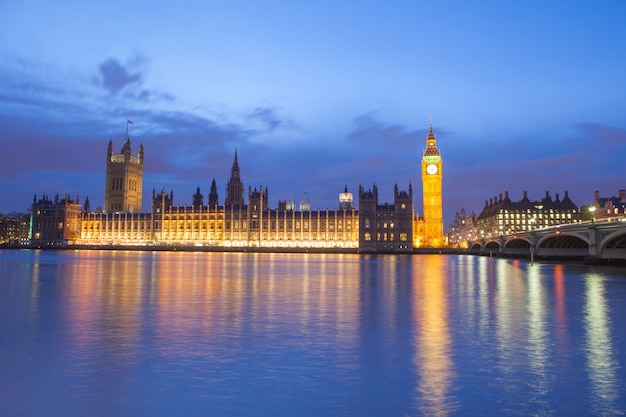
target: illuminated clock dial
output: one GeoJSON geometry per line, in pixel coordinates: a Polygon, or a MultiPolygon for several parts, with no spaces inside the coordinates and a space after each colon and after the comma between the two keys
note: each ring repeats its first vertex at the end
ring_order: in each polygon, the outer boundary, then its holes
{"type": "Polygon", "coordinates": [[[431,175],[433,175],[437,173],[438,169],[436,165],[434,164],[429,164],[426,169],[427,173],[431,175]]]}

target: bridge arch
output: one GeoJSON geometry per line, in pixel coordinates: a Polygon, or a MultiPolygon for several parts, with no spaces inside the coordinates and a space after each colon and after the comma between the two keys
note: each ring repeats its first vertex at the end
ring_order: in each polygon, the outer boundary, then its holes
{"type": "Polygon", "coordinates": [[[589,247],[590,242],[588,236],[576,233],[561,233],[557,232],[556,234],[547,234],[539,238],[536,244],[537,248],[542,247],[556,247],[560,246],[567,247],[575,247],[580,244],[578,241],[584,242],[587,245],[584,247],[589,247]]]}
{"type": "Polygon", "coordinates": [[[507,255],[530,255],[530,250],[531,244],[530,239],[517,237],[513,237],[505,241],[503,249],[503,253],[507,255]]]}
{"type": "Polygon", "coordinates": [[[619,230],[609,234],[605,236],[599,244],[599,252],[602,258],[609,259],[626,259],[626,230],[619,230]]]}
{"type": "Polygon", "coordinates": [[[507,239],[504,244],[504,248],[529,248],[531,245],[530,239],[526,237],[516,237],[518,236],[507,239]]]}
{"type": "Polygon", "coordinates": [[[536,255],[541,256],[551,256],[584,257],[589,255],[589,241],[580,235],[576,234],[559,233],[555,235],[550,234],[543,237],[536,243],[536,255]]]}
{"type": "Polygon", "coordinates": [[[484,252],[499,253],[500,251],[500,244],[498,241],[492,240],[485,243],[484,252]]]}

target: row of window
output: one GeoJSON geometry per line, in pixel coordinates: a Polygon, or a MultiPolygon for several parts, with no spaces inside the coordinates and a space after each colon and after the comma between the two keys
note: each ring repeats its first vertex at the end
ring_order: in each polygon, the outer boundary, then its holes
{"type": "MultiPolygon", "coordinates": [[[[377,227],[378,228],[388,229],[387,228],[393,229],[395,225],[393,221],[385,221],[376,223],[377,227]]],[[[371,223],[369,218],[365,218],[367,219],[364,219],[364,227],[367,229],[371,228],[371,223]]]]}
{"type": "Polygon", "coordinates": [[[528,219],[537,218],[535,219],[549,218],[553,219],[554,218],[571,219],[573,214],[569,213],[552,213],[544,215],[545,214],[540,213],[533,217],[529,217],[524,213],[521,214],[517,213],[510,213],[512,214],[505,213],[503,217],[502,213],[498,215],[498,218],[513,219],[513,218],[518,219],[520,218],[524,219],[528,219]]]}
{"type": "MultiPolygon", "coordinates": [[[[376,236],[376,240],[380,242],[381,241],[392,241],[396,238],[394,233],[377,233],[376,236]]],[[[399,236],[399,240],[405,242],[408,240],[408,234],[406,233],[400,233],[399,236]]],[[[367,241],[371,241],[372,239],[372,234],[368,232],[367,231],[364,235],[364,240],[367,241]]]]}
{"type": "Polygon", "coordinates": [[[124,186],[124,181],[123,177],[115,177],[111,179],[111,191],[115,191],[127,189],[129,191],[137,191],[139,182],[136,178],[131,178],[128,180],[127,187],[124,186]]]}
{"type": "Polygon", "coordinates": [[[177,216],[164,215],[162,220],[183,221],[183,220],[190,221],[199,221],[216,220],[220,220],[220,221],[224,219],[223,215],[221,215],[216,213],[212,213],[207,216],[198,214],[196,215],[177,216]]]}

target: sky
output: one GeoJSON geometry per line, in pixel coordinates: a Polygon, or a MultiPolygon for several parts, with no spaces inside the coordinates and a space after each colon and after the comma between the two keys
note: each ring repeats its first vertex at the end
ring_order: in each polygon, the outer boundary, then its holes
{"type": "Polygon", "coordinates": [[[244,187],[268,187],[270,208],[277,208],[279,200],[309,200],[313,209],[338,208],[338,194],[347,186],[358,202],[358,185],[379,187],[379,203],[393,202],[394,183],[403,191],[412,183],[415,211],[422,216],[421,160],[431,119],[442,157],[444,221],[446,228],[460,209],[479,214],[487,200],[507,191],[515,202],[527,191],[531,201],[566,192],[578,207],[591,203],[596,189],[604,197],[616,196],[626,185],[626,1],[392,1],[190,1],[186,2],[112,1],[107,2],[10,0],[0,2],[0,191],[0,213],[29,210],[34,194],[88,196],[92,207],[103,206],[107,145],[112,140],[116,154],[121,150],[127,125],[134,155],[140,143],[145,149],[143,209],[149,212],[152,189],[174,191],[174,204],[190,205],[197,186],[206,197],[215,178],[222,204],[236,149],[244,187]]]}

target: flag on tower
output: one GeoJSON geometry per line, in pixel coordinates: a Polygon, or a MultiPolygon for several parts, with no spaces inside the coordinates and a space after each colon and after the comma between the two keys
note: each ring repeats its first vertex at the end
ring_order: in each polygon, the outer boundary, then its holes
{"type": "Polygon", "coordinates": [[[133,124],[133,122],[129,119],[127,119],[127,121],[129,124],[133,124]]]}

